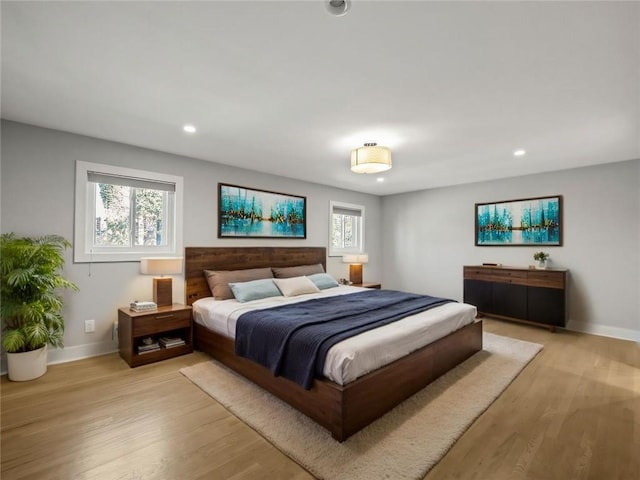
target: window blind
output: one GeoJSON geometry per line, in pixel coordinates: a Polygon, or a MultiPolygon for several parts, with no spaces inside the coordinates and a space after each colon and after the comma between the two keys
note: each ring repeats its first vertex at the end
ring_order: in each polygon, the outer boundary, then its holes
{"type": "Polygon", "coordinates": [[[359,209],[351,209],[343,207],[334,206],[332,212],[333,214],[344,215],[354,216],[358,217],[362,216],[362,211],[359,209]]]}
{"type": "Polygon", "coordinates": [[[87,177],[89,182],[124,186],[162,191],[175,192],[176,188],[175,183],[152,180],[126,176],[115,175],[92,171],[87,171],[87,177]]]}

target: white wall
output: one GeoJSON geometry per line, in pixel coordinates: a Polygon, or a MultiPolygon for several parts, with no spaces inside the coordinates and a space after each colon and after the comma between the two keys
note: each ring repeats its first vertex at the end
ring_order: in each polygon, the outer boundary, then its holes
{"type": "Polygon", "coordinates": [[[625,162],[410,193],[384,197],[382,206],[383,230],[383,281],[386,287],[453,298],[463,300],[463,266],[488,262],[519,266],[533,264],[533,251],[542,250],[550,253],[552,267],[569,269],[568,324],[569,329],[640,341],[640,160],[625,162]],[[564,244],[560,247],[475,247],[474,242],[474,204],[479,203],[559,194],[564,198],[564,244]]]}
{"type": "MultiPolygon", "coordinates": [[[[2,121],[1,208],[2,232],[14,232],[20,236],[36,236],[44,234],[60,234],[69,240],[73,239],[75,160],[83,160],[183,176],[185,189],[184,204],[184,246],[328,246],[329,226],[329,200],[365,205],[366,211],[365,247],[370,256],[370,262],[365,267],[365,279],[379,281],[381,272],[380,223],[381,198],[377,197],[250,171],[131,146],[13,122],[2,121]],[[298,195],[307,196],[307,240],[217,239],[217,182],[222,182],[298,195]]],[[[112,351],[117,347],[111,338],[113,322],[117,319],[117,308],[126,305],[133,299],[151,299],[152,277],[139,275],[139,263],[72,264],[72,252],[68,252],[64,275],[79,286],[80,292],[65,292],[65,349],[51,352],[49,360],[54,362],[112,351]],[[95,319],[96,333],[84,334],[85,319],[95,319]]],[[[328,258],[327,270],[338,278],[348,276],[348,267],[338,258],[328,258]]],[[[184,277],[175,276],[173,282],[173,299],[178,302],[184,302],[184,277]]]]}

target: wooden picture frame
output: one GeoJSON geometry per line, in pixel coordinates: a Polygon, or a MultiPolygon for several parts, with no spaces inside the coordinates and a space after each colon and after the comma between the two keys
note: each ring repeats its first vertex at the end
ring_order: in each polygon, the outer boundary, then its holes
{"type": "Polygon", "coordinates": [[[562,195],[530,198],[487,203],[475,203],[475,246],[561,246],[563,241],[562,234],[563,226],[562,195]]]}
{"type": "Polygon", "coordinates": [[[306,239],[306,197],[228,184],[218,183],[218,238],[281,238],[306,239]]]}

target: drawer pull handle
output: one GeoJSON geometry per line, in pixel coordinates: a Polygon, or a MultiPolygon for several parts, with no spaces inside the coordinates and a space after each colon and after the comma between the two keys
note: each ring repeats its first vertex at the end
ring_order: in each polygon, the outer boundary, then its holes
{"type": "Polygon", "coordinates": [[[156,316],[156,319],[164,319],[173,317],[173,314],[167,314],[169,315],[156,316]]]}

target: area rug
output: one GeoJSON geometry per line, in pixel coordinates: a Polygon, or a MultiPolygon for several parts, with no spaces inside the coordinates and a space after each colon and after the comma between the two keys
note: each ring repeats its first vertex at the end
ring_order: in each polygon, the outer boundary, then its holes
{"type": "Polygon", "coordinates": [[[276,447],[319,479],[369,480],[374,479],[421,479],[445,454],[466,430],[498,397],[542,348],[542,345],[517,340],[484,332],[484,349],[416,394],[370,425],[342,443],[336,442],[327,431],[285,403],[213,360],[181,369],[181,373],[264,437],[276,447]]]}

